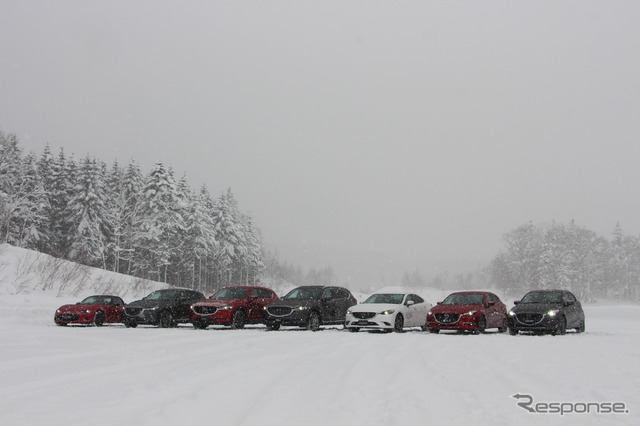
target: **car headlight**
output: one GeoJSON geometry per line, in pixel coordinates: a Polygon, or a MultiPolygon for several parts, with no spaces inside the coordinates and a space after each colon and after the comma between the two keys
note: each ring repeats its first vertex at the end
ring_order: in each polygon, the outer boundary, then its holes
{"type": "Polygon", "coordinates": [[[512,311],[510,311],[509,310],[508,315],[514,317],[512,316],[516,316],[516,313],[512,311]]]}
{"type": "Polygon", "coordinates": [[[93,311],[92,310],[88,309],[87,309],[82,312],[89,314],[93,311]]]}
{"type": "Polygon", "coordinates": [[[380,312],[380,315],[389,315],[394,313],[395,311],[394,309],[390,309],[382,312],[380,312]]]}
{"type": "Polygon", "coordinates": [[[434,312],[430,311],[426,314],[429,316],[433,315],[433,313],[434,312]]]}
{"type": "Polygon", "coordinates": [[[349,308],[346,312],[346,314],[350,314],[348,315],[352,314],[352,312],[349,308]]]}
{"type": "Polygon", "coordinates": [[[549,310],[547,313],[548,316],[551,317],[555,317],[559,312],[558,310],[549,310]]]}
{"type": "Polygon", "coordinates": [[[59,309],[55,312],[57,313],[61,313],[61,310],[59,309]]]}
{"type": "Polygon", "coordinates": [[[234,308],[231,306],[222,306],[224,307],[219,307],[218,310],[230,310],[234,308]]]}
{"type": "Polygon", "coordinates": [[[299,306],[297,309],[301,311],[304,310],[309,309],[309,306],[299,306]]]}
{"type": "Polygon", "coordinates": [[[477,311],[475,310],[474,310],[461,314],[464,315],[469,316],[474,315],[477,311]]]}

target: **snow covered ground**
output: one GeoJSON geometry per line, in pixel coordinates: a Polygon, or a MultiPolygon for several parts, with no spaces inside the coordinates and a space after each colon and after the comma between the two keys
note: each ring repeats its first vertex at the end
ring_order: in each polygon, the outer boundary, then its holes
{"type": "Polygon", "coordinates": [[[562,336],[512,336],[494,333],[475,336],[448,334],[433,335],[415,330],[401,334],[351,333],[333,327],[315,333],[293,329],[267,331],[259,325],[236,331],[220,327],[197,331],[186,325],[171,330],[143,326],[129,330],[120,325],[97,327],[56,327],[52,315],[59,305],[75,302],[87,294],[56,296],[58,291],[15,292],[5,267],[0,279],[0,425],[58,425],[81,424],[104,425],[176,425],[180,424],[235,425],[313,425],[542,424],[582,425],[597,424],[640,424],[640,306],[586,306],[587,333],[562,336]],[[625,402],[628,414],[533,414],[518,406],[512,394],[529,394],[538,402],[625,402]]]}

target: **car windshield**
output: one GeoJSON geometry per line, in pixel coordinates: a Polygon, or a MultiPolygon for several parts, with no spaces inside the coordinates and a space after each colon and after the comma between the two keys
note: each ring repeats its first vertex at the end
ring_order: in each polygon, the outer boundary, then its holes
{"type": "Polygon", "coordinates": [[[145,297],[143,300],[171,300],[176,299],[179,293],[179,291],[175,290],[160,290],[152,293],[145,297]]]}
{"type": "Polygon", "coordinates": [[[320,299],[322,293],[323,287],[300,287],[291,291],[282,298],[285,299],[320,299]]]}
{"type": "Polygon", "coordinates": [[[214,294],[210,299],[241,299],[245,298],[249,289],[245,288],[223,288],[214,294]]]}
{"type": "Polygon", "coordinates": [[[367,304],[374,303],[379,304],[402,304],[403,299],[405,294],[373,294],[362,303],[367,304]]]}
{"type": "Polygon", "coordinates": [[[459,304],[464,305],[482,305],[484,298],[484,294],[472,294],[456,293],[448,296],[443,302],[443,304],[448,305],[455,305],[459,304]]]}
{"type": "Polygon", "coordinates": [[[531,292],[526,294],[521,301],[521,303],[540,303],[545,304],[562,303],[562,292],[531,292]]]}
{"type": "Polygon", "coordinates": [[[99,296],[90,296],[79,302],[82,304],[104,304],[104,298],[99,296]]]}

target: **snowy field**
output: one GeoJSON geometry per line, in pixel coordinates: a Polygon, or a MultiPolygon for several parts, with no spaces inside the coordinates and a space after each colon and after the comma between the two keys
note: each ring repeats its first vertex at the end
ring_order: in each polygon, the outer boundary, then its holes
{"type": "Polygon", "coordinates": [[[195,424],[218,425],[399,425],[462,424],[469,425],[560,424],[564,425],[615,424],[640,424],[640,306],[586,306],[587,333],[562,336],[515,336],[493,333],[475,336],[448,334],[433,335],[415,330],[401,334],[350,333],[338,328],[327,328],[316,333],[286,328],[274,332],[257,325],[240,331],[221,328],[194,330],[189,325],[167,330],[141,326],[132,330],[116,324],[102,327],[58,327],[52,322],[55,309],[63,304],[78,301],[83,295],[57,297],[50,292],[10,293],[0,279],[0,425],[166,425],[195,424]],[[512,394],[530,394],[537,402],[625,402],[628,414],[533,414],[518,406],[512,394]]]}

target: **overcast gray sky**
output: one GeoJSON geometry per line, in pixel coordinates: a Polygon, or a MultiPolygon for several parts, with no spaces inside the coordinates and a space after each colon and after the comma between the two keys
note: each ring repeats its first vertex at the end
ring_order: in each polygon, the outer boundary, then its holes
{"type": "Polygon", "coordinates": [[[383,258],[397,266],[428,269],[427,264],[459,259],[479,263],[490,260],[501,248],[501,236],[524,222],[573,221],[608,237],[617,221],[628,234],[640,234],[640,1],[493,1],[471,2],[417,1],[43,1],[1,0],[0,5],[0,129],[17,134],[24,149],[40,152],[45,144],[82,156],[89,154],[108,162],[137,160],[146,172],[158,160],[187,175],[194,189],[206,183],[214,196],[231,186],[243,210],[252,214],[268,245],[278,249],[281,257],[304,263],[373,271],[383,258]]]}

